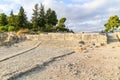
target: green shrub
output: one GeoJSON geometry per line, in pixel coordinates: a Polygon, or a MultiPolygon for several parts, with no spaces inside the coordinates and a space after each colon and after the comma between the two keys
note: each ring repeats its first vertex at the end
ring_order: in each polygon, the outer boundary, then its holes
{"type": "Polygon", "coordinates": [[[0,32],[6,32],[7,30],[7,26],[0,26],[0,32]]]}
{"type": "Polygon", "coordinates": [[[15,29],[15,27],[13,26],[8,26],[8,32],[16,30],[15,29]]]}

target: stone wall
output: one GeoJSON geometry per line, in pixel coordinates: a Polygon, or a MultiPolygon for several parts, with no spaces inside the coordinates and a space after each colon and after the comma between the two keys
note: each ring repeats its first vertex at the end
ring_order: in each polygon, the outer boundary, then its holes
{"type": "Polygon", "coordinates": [[[70,41],[84,41],[86,43],[94,43],[107,44],[107,38],[106,34],[92,33],[78,33],[80,34],[76,33],[77,34],[69,33],[49,33],[47,34],[33,35],[26,35],[26,38],[30,40],[56,40],[60,41],[58,40],[62,41],[60,40],[67,41],[67,40],[70,41]]]}
{"type": "Polygon", "coordinates": [[[7,42],[12,43],[14,43],[22,41],[26,39],[31,40],[42,40],[47,41],[45,40],[54,41],[66,41],[64,42],[68,41],[77,42],[82,42],[80,41],[87,43],[103,44],[111,43],[116,42],[120,42],[120,32],[112,33],[105,35],[107,34],[92,33],[75,33],[77,34],[71,33],[51,33],[36,35],[24,34],[19,37],[14,33],[12,32],[8,32],[10,33],[0,33],[0,45],[7,42]]]}

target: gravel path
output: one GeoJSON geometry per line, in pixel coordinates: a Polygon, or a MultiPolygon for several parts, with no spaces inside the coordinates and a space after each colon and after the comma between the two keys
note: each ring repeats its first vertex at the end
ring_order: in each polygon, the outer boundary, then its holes
{"type": "Polygon", "coordinates": [[[35,66],[40,65],[47,61],[49,61],[53,58],[59,56],[64,55],[71,52],[71,50],[69,50],[61,48],[62,49],[58,48],[53,48],[51,47],[47,48],[41,47],[39,47],[35,49],[31,51],[30,51],[18,56],[12,58],[2,62],[0,62],[0,80],[5,80],[9,77],[11,76],[15,76],[15,75],[20,73],[31,69],[32,68],[37,67],[35,66]]]}
{"type": "Polygon", "coordinates": [[[37,44],[37,43],[41,41],[36,41],[32,42],[34,41],[30,41],[26,40],[28,41],[21,42],[13,45],[9,47],[7,46],[1,46],[0,49],[0,60],[1,60],[12,55],[14,55],[18,53],[22,52],[31,48],[37,44]]]}
{"type": "Polygon", "coordinates": [[[103,47],[105,48],[98,48],[94,50],[90,51],[87,53],[75,53],[65,57],[61,58],[50,64],[46,66],[44,66],[45,68],[44,70],[38,69],[37,71],[33,71],[30,73],[15,79],[16,80],[120,80],[120,48],[110,48],[103,47]]]}
{"type": "MultiPolygon", "coordinates": [[[[71,48],[79,46],[77,42],[65,41],[67,42],[57,41],[42,41],[41,45],[33,50],[27,52],[23,54],[9,59],[2,62],[0,62],[0,80],[120,80],[120,45],[115,43],[113,44],[109,44],[109,45],[97,48],[90,49],[81,53],[76,52],[75,54],[71,48]]],[[[6,57],[8,54],[11,55],[16,54],[16,52],[24,51],[25,50],[31,47],[37,43],[39,42],[37,41],[32,41],[28,42],[29,41],[18,44],[14,44],[16,45],[9,47],[11,48],[0,47],[0,58],[6,57]],[[17,46],[17,47],[14,46],[18,45],[17,46]]]]}

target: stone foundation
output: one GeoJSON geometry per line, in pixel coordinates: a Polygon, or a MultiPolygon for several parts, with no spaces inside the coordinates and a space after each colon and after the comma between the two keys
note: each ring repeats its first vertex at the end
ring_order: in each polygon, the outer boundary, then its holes
{"type": "Polygon", "coordinates": [[[50,33],[46,34],[34,35],[27,34],[29,35],[26,35],[26,38],[30,40],[48,40],[55,41],[53,40],[62,41],[80,41],[78,42],[83,41],[86,43],[94,43],[107,44],[107,38],[106,34],[92,33],[82,33],[78,34],[68,33],[50,33]]]}
{"type": "Polygon", "coordinates": [[[15,33],[11,32],[7,33],[0,33],[0,45],[3,43],[8,42],[13,43],[25,40],[25,39],[32,40],[40,40],[47,41],[45,40],[54,41],[68,41],[79,42],[83,41],[82,42],[90,44],[99,44],[99,45],[103,44],[107,44],[109,42],[120,41],[120,32],[112,33],[113,34],[109,34],[105,35],[107,34],[93,33],[75,33],[77,34],[71,33],[54,33],[42,34],[38,35],[24,34],[18,37],[15,33]]]}

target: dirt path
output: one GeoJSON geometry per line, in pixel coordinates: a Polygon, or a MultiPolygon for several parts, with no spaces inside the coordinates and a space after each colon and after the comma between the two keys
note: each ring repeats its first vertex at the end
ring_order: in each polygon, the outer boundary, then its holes
{"type": "MultiPolygon", "coordinates": [[[[71,42],[53,41],[54,42],[46,41],[42,41],[41,45],[38,47],[32,50],[25,52],[25,54],[19,55],[0,62],[0,80],[120,80],[120,45],[119,43],[115,43],[107,45],[102,47],[90,49],[81,53],[74,53],[71,47],[76,46],[78,46],[78,43],[71,42]]],[[[5,49],[0,48],[0,58],[5,57],[8,55],[6,54],[12,55],[13,52],[22,51],[19,49],[25,50],[32,46],[37,42],[24,42],[26,43],[22,44],[21,45],[12,49],[12,48],[3,48],[5,49]],[[5,54],[7,55],[2,55],[2,53],[5,54]],[[15,51],[13,49],[17,49],[15,51]]]]}
{"type": "Polygon", "coordinates": [[[29,40],[15,44],[11,46],[0,46],[0,61],[4,59],[13,55],[15,55],[19,53],[21,53],[30,49],[34,47],[39,43],[40,43],[40,41],[36,41],[32,42],[34,41],[27,41],[29,40]]]}
{"type": "Polygon", "coordinates": [[[46,66],[43,66],[46,68],[43,70],[39,69],[31,72],[15,79],[16,80],[120,80],[120,49],[119,47],[115,48],[108,47],[104,47],[102,48],[98,48],[94,50],[90,51],[86,53],[75,53],[65,57],[61,58],[50,64],[46,66]]]}
{"type": "Polygon", "coordinates": [[[14,57],[12,57],[6,60],[0,62],[0,80],[5,80],[10,77],[13,76],[15,76],[19,74],[22,75],[20,74],[30,70],[39,65],[41,65],[45,63],[46,62],[52,61],[50,60],[54,58],[54,57],[58,57],[63,55],[64,57],[64,55],[72,52],[73,51],[69,50],[61,48],[62,49],[58,48],[55,48],[51,47],[47,48],[43,47],[38,47],[30,51],[25,52],[24,54],[18,55],[14,57]]]}

